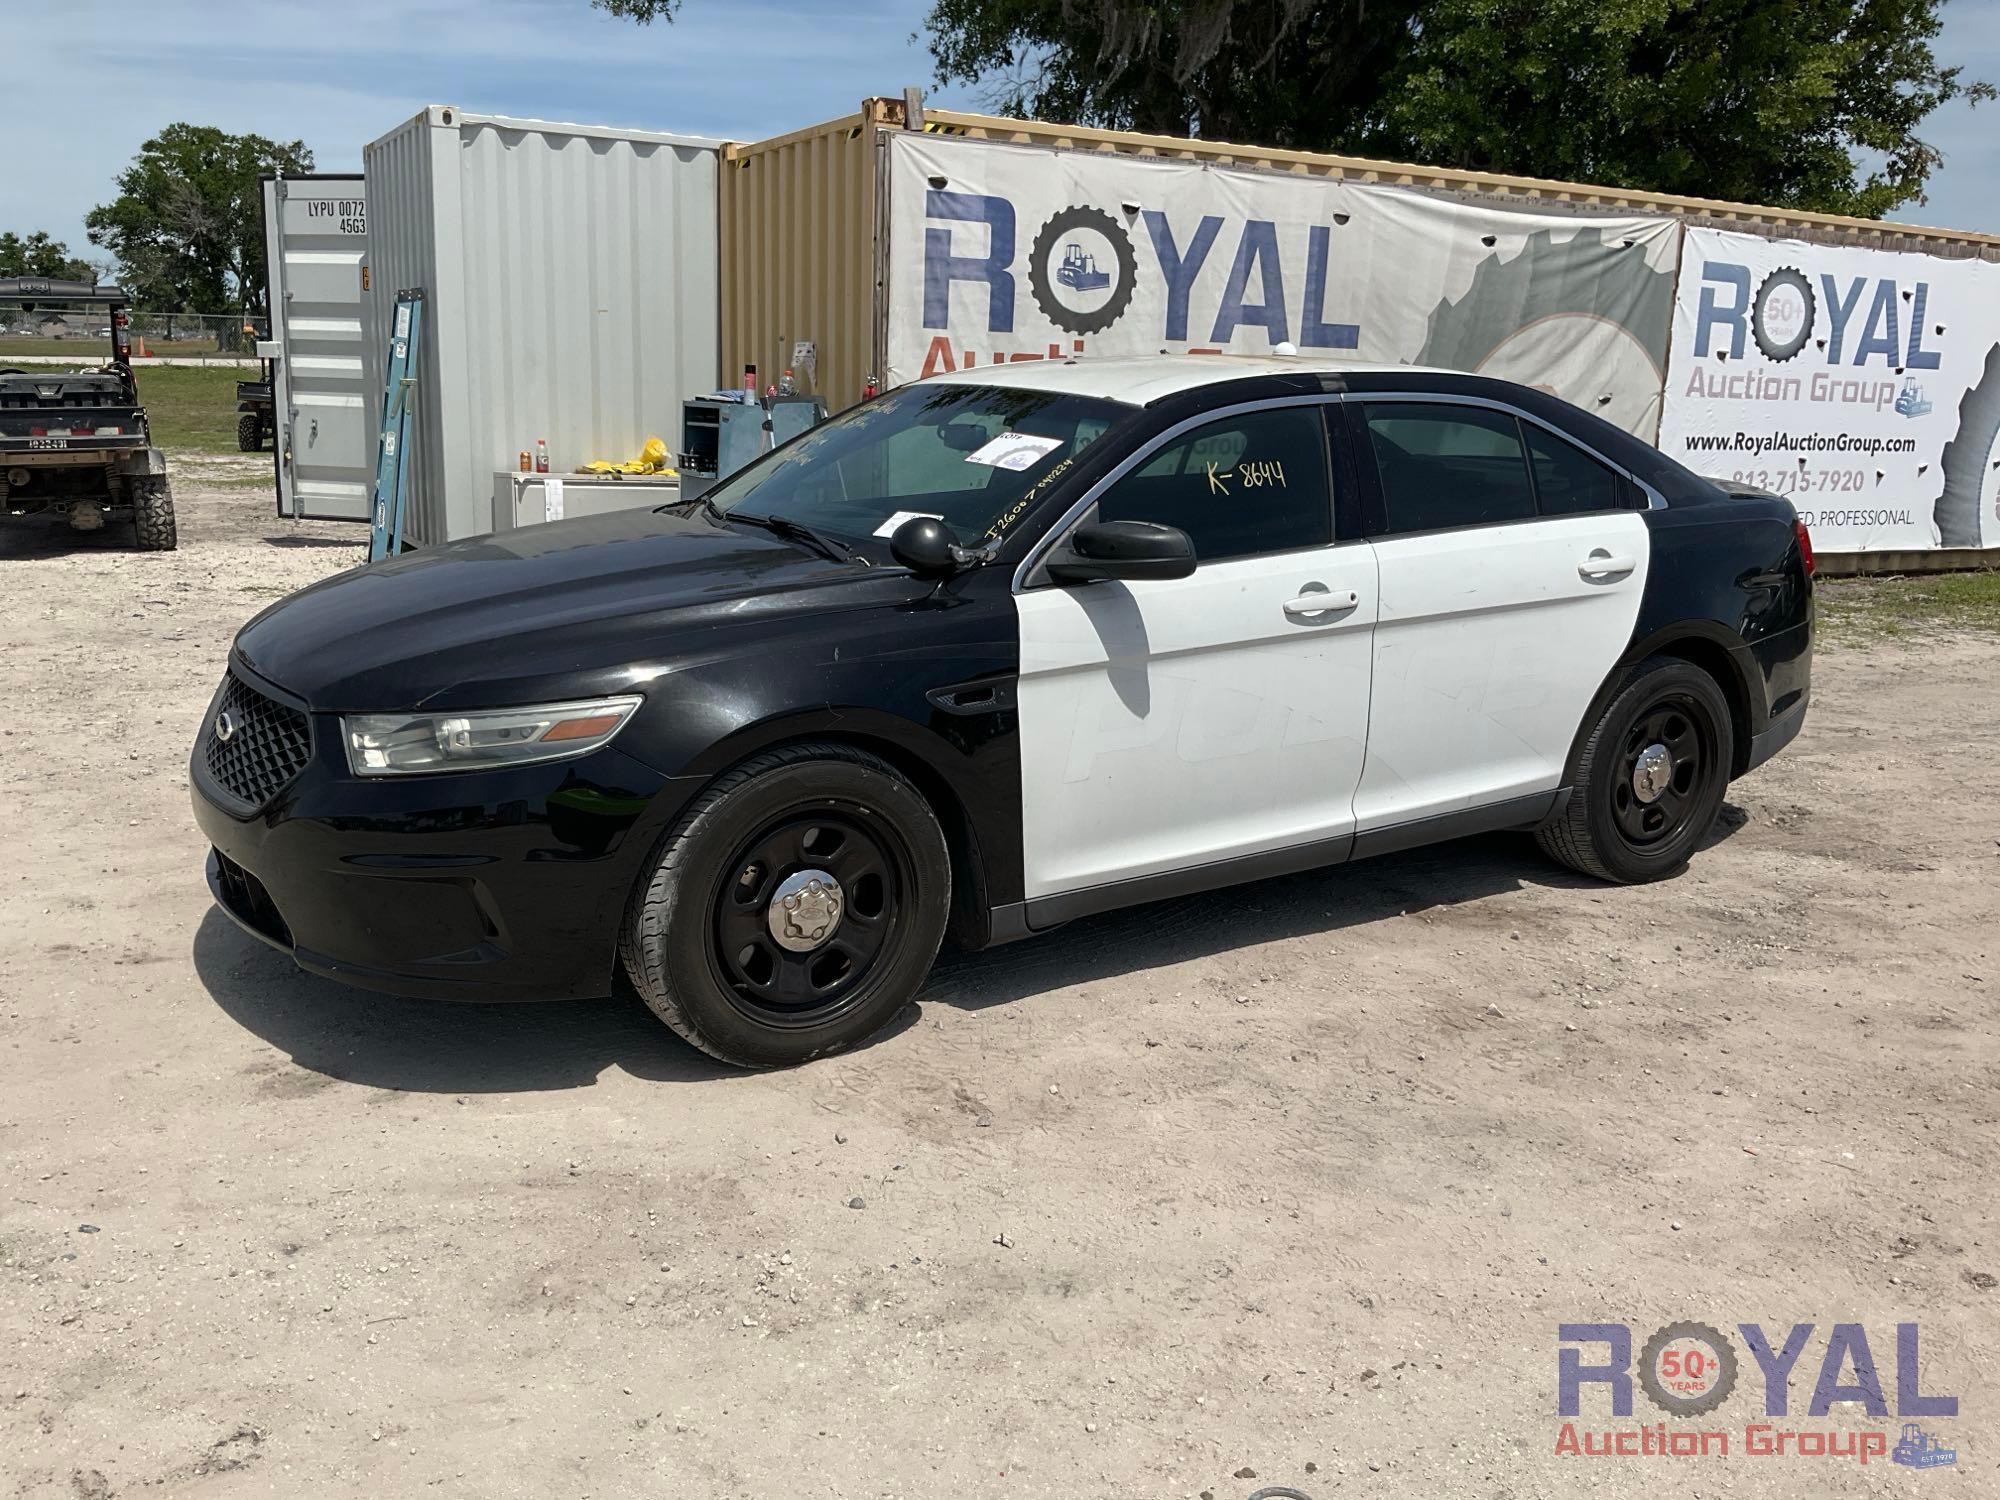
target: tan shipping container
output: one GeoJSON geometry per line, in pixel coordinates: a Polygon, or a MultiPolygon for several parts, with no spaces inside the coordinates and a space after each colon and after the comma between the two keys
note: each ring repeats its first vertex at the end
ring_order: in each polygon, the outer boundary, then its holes
{"type": "Polygon", "coordinates": [[[816,343],[818,388],[835,410],[859,400],[866,377],[880,368],[878,129],[901,124],[901,101],[868,100],[857,114],[752,144],[731,144],[723,150],[720,180],[723,384],[736,386],[747,363],[757,365],[760,384],[775,382],[800,340],[816,343]]]}
{"type": "MultiPolygon", "coordinates": [[[[735,384],[746,361],[758,364],[760,382],[775,380],[797,341],[808,338],[818,345],[819,389],[836,411],[860,398],[867,375],[881,373],[886,362],[884,132],[906,129],[905,100],[871,97],[856,114],[763,141],[724,147],[720,192],[722,332],[725,383],[735,384]]],[[[1496,207],[1559,209],[1569,212],[1666,215],[1690,224],[1827,243],[2000,261],[2000,236],[1592,185],[1003,118],[951,110],[923,109],[916,127],[928,133],[1084,152],[1187,161],[1406,188],[1496,207]]]]}

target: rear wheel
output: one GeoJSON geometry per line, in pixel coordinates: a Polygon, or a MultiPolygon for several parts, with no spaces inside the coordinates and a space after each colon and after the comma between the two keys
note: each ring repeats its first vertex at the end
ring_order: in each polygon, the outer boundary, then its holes
{"type": "Polygon", "coordinates": [[[628,910],[620,951],[627,975],[650,1007],[689,1042],[721,1060],[752,1069],[791,1065],[846,1048],[876,1032],[916,992],[939,949],[950,905],[950,859],[939,823],[923,796],[886,761],[855,747],[829,743],[792,746],[760,755],[729,773],[698,799],[662,843],[653,869],[628,910]]]}
{"type": "Polygon", "coordinates": [[[1733,734],[1727,701],[1712,676],[1678,658],[1652,657],[1636,666],[1574,756],[1569,770],[1570,797],[1563,811],[1536,831],[1543,850],[1578,871],[1622,884],[1662,879],[1683,867],[1720,810],[1733,758],[1733,734]]]}
{"type": "Polygon", "coordinates": [[[256,452],[262,448],[262,419],[256,412],[240,414],[237,429],[237,438],[240,450],[246,452],[256,452]]]}
{"type": "Polygon", "coordinates": [[[163,476],[149,476],[132,480],[131,489],[137,543],[140,550],[174,550],[177,546],[177,529],[174,505],[168,480],[163,476]]]}

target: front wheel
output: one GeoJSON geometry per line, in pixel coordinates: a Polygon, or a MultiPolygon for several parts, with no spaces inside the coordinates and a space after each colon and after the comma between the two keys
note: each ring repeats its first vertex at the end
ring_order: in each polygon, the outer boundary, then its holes
{"type": "Polygon", "coordinates": [[[653,869],[630,903],[620,945],[624,970],[646,1003],[688,1042],[723,1061],[749,1068],[787,1066],[844,1049],[876,1032],[916,993],[939,948],[950,906],[950,859],[939,821],[922,795],[886,761],[854,746],[828,743],[791,746],[761,754],[724,776],[691,806],[660,846],[653,869]]]}
{"type": "Polygon", "coordinates": [[[1569,770],[1570,798],[1562,811],[1536,831],[1543,851],[1580,872],[1621,884],[1662,879],[1683,867],[1721,808],[1733,755],[1733,732],[1727,701],[1711,675],[1678,658],[1652,657],[1637,665],[1573,757],[1569,770]]]}
{"type": "Polygon", "coordinates": [[[263,427],[261,415],[254,412],[240,414],[237,430],[237,439],[240,452],[255,452],[261,449],[263,441],[263,427]]]}
{"type": "Polygon", "coordinates": [[[177,526],[173,500],[168,480],[162,476],[141,477],[132,481],[132,500],[137,544],[140,550],[174,550],[177,546],[177,526]]]}

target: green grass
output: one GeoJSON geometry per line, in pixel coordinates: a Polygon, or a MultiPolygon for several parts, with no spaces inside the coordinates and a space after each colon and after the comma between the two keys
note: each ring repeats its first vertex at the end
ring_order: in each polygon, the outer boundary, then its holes
{"type": "Polygon", "coordinates": [[[1966,630],[2000,634],[2000,572],[1986,571],[1921,576],[1820,581],[1816,591],[1820,626],[1828,639],[1836,643],[1863,644],[1871,641],[1924,638],[1943,631],[1966,630]]]}
{"type": "Polygon", "coordinates": [[[239,380],[250,378],[254,372],[230,368],[170,366],[137,369],[139,398],[147,413],[154,443],[169,452],[188,451],[206,454],[238,454],[236,437],[237,412],[235,387],[239,380]]]}

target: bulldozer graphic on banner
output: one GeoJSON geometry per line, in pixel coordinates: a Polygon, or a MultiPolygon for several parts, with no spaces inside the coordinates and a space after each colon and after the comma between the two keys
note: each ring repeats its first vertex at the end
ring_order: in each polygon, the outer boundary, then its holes
{"type": "Polygon", "coordinates": [[[1899,1465],[1922,1469],[1946,1466],[1956,1464],[1956,1449],[1945,1448],[1936,1437],[1925,1432],[1918,1423],[1910,1422],[1903,1425],[1900,1437],[1891,1454],[1892,1462],[1899,1465]]]}
{"type": "Polygon", "coordinates": [[[1094,257],[1083,250],[1080,245],[1073,241],[1065,244],[1062,262],[1056,272],[1056,280],[1062,285],[1078,291],[1100,290],[1110,285],[1111,279],[1109,273],[1099,270],[1094,257]]]}

